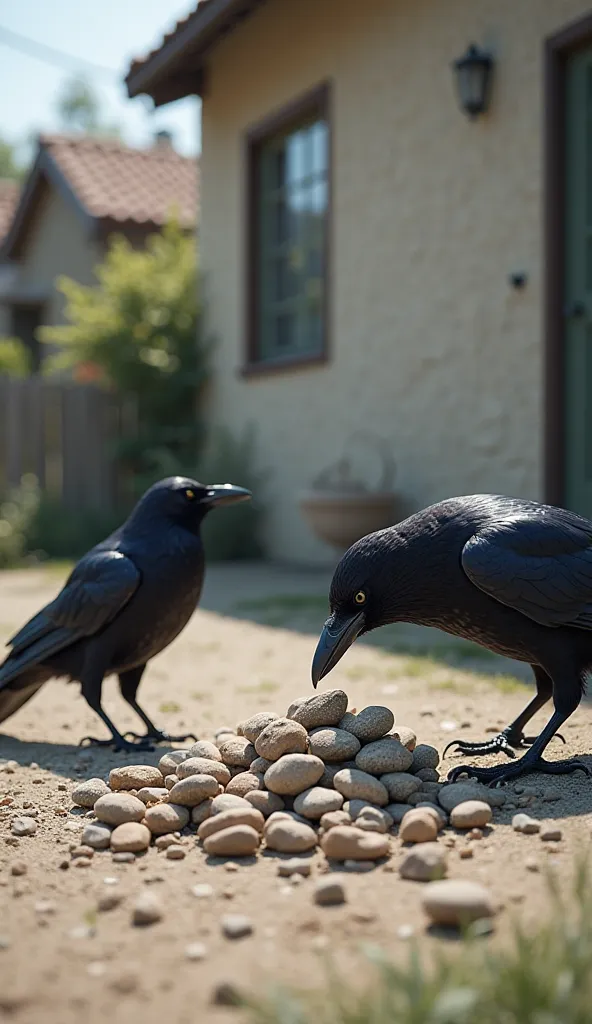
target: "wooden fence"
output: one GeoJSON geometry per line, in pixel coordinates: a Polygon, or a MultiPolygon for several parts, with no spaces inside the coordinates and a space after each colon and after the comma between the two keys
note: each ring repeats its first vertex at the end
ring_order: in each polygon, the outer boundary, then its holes
{"type": "Polygon", "coordinates": [[[94,508],[108,510],[125,500],[128,484],[115,456],[117,441],[133,437],[136,428],[135,403],[122,401],[94,385],[63,381],[55,382],[38,376],[21,380],[0,375],[0,496],[12,486],[18,485],[23,476],[30,473],[36,476],[43,491],[74,509],[94,508]]]}

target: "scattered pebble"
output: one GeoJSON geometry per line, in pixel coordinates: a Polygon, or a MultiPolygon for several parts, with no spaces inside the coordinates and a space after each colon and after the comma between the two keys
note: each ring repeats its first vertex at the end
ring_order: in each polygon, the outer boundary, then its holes
{"type": "Polygon", "coordinates": [[[91,809],[99,798],[109,793],[109,788],[102,778],[92,778],[83,782],[77,784],[72,791],[71,796],[72,801],[75,805],[91,809]]]}
{"type": "Polygon", "coordinates": [[[491,821],[492,815],[492,810],[488,803],[478,800],[468,800],[456,805],[452,810],[450,816],[450,823],[454,828],[463,829],[470,829],[487,825],[491,821]]]}
{"type": "Polygon", "coordinates": [[[204,960],[207,955],[207,948],[202,942],[195,942],[185,946],[185,959],[195,962],[204,960]]]}
{"type": "Polygon", "coordinates": [[[157,767],[149,765],[125,765],[111,770],[109,776],[109,786],[112,791],[129,790],[139,790],[145,787],[158,786],[162,786],[162,773],[157,767]]]}
{"type": "Polygon", "coordinates": [[[194,896],[199,899],[211,898],[214,894],[214,890],[212,886],[206,883],[199,883],[192,887],[191,891],[194,896]]]}
{"type": "Polygon", "coordinates": [[[297,875],[307,879],[311,873],[311,861],[292,858],[288,860],[282,861],[278,864],[278,875],[281,877],[290,877],[297,875]]]}
{"type": "Polygon", "coordinates": [[[533,873],[537,873],[540,871],[540,867],[539,863],[536,858],[532,857],[526,859],[524,863],[525,868],[529,871],[533,873]]]}
{"type": "Polygon", "coordinates": [[[99,821],[116,826],[129,822],[141,822],[147,812],[144,803],[136,797],[128,793],[113,793],[109,792],[96,800],[94,807],[94,812],[99,821]]]}
{"type": "Polygon", "coordinates": [[[234,825],[216,832],[205,839],[203,844],[206,854],[214,856],[250,856],[256,852],[260,843],[260,833],[250,825],[234,825]]]}
{"type": "Polygon", "coordinates": [[[171,844],[166,850],[165,855],[167,859],[172,860],[183,860],[186,856],[186,850],[182,845],[178,844],[171,844]]]}
{"type": "Polygon", "coordinates": [[[433,923],[443,925],[464,926],[476,920],[493,917],[495,913],[492,897],[485,887],[476,882],[456,879],[432,882],[426,888],[422,896],[422,907],[433,923]]]}
{"type": "Polygon", "coordinates": [[[161,920],[163,916],[164,912],[160,901],[156,895],[149,891],[143,891],[137,898],[134,904],[132,914],[132,921],[135,926],[145,926],[153,924],[161,920]]]}
{"type": "Polygon", "coordinates": [[[278,820],[268,822],[265,828],[265,836],[266,844],[269,849],[284,853],[293,853],[304,852],[314,848],[317,844],[317,836],[311,826],[286,817],[278,820]]]}
{"type": "Polygon", "coordinates": [[[135,853],[128,851],[121,851],[113,854],[112,859],[114,863],[131,863],[135,862],[135,853]]]}
{"type": "Polygon", "coordinates": [[[239,991],[234,983],[223,981],[216,984],[212,992],[211,1001],[216,1006],[237,1007],[241,1005],[243,1001],[239,991]]]}
{"type": "Polygon", "coordinates": [[[129,852],[136,853],[148,849],[152,836],[150,830],[143,824],[139,822],[126,822],[116,827],[110,836],[111,848],[114,853],[129,852]]]}
{"type": "Polygon", "coordinates": [[[342,904],[346,902],[346,892],[343,883],[338,880],[331,878],[324,878],[318,880],[315,884],[313,895],[314,902],[321,906],[333,906],[342,904]]]}
{"type": "Polygon", "coordinates": [[[557,842],[562,840],[563,834],[561,829],[557,828],[547,828],[540,833],[540,839],[545,842],[557,842]]]}
{"type": "Polygon", "coordinates": [[[225,915],[221,920],[221,927],[223,935],[229,939],[238,939],[249,936],[253,933],[253,926],[251,921],[246,915],[225,915]]]}
{"type": "Polygon", "coordinates": [[[335,826],[321,838],[321,847],[328,858],[338,860],[375,860],[387,855],[389,851],[389,840],[387,836],[371,832],[365,832],[353,826],[335,826]]]}
{"type": "Polygon", "coordinates": [[[447,871],[446,851],[436,841],[422,843],[416,846],[406,854],[399,866],[399,873],[401,877],[413,881],[427,882],[446,877],[447,871]]]}
{"type": "Polygon", "coordinates": [[[33,836],[37,831],[38,825],[34,818],[26,816],[22,816],[14,819],[11,824],[11,831],[14,836],[21,837],[33,836]]]}
{"type": "Polygon", "coordinates": [[[521,812],[514,815],[512,819],[512,827],[514,831],[529,834],[535,834],[540,832],[540,823],[535,819],[526,814],[521,812]]]}
{"type": "Polygon", "coordinates": [[[403,940],[407,940],[411,938],[414,934],[415,930],[413,926],[409,924],[404,924],[397,929],[397,937],[403,940]]]}
{"type": "Polygon", "coordinates": [[[506,794],[500,789],[494,789],[478,783],[469,781],[449,784],[442,786],[438,794],[438,803],[449,813],[457,806],[463,802],[476,800],[485,802],[491,807],[500,807],[506,802],[506,794]]]}
{"type": "Polygon", "coordinates": [[[404,843],[420,843],[431,842],[436,840],[438,832],[438,825],[433,814],[426,809],[416,808],[407,812],[403,818],[399,830],[399,836],[404,843]]]}
{"type": "Polygon", "coordinates": [[[14,876],[24,876],[27,872],[27,866],[26,862],[21,860],[22,861],[14,861],[11,865],[11,874],[14,876]]]}
{"type": "Polygon", "coordinates": [[[123,900],[123,895],[116,892],[108,891],[100,895],[97,902],[97,910],[100,912],[108,912],[120,906],[123,900]]]}
{"type": "Polygon", "coordinates": [[[542,796],[542,800],[546,802],[552,802],[557,801],[561,799],[561,790],[551,787],[549,787],[543,791],[542,796]]]}

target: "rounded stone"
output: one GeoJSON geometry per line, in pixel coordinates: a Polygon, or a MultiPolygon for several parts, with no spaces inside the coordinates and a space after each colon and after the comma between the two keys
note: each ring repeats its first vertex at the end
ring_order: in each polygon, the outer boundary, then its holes
{"type": "Polygon", "coordinates": [[[204,800],[219,795],[219,782],[211,775],[195,774],[182,779],[173,786],[168,795],[170,803],[192,808],[198,805],[204,800]]]}
{"type": "Polygon", "coordinates": [[[349,761],[335,764],[326,764],[324,770],[323,774],[319,780],[318,785],[324,788],[334,789],[334,778],[338,771],[348,768],[356,768],[355,761],[349,761]]]}
{"type": "Polygon", "coordinates": [[[455,879],[432,882],[428,886],[422,896],[422,906],[427,915],[434,924],[464,926],[476,920],[493,917],[495,913],[492,897],[485,887],[475,882],[455,879]]]}
{"type": "Polygon", "coordinates": [[[478,800],[469,800],[455,806],[452,810],[450,816],[450,823],[454,828],[463,829],[470,829],[474,827],[482,827],[486,825],[491,821],[492,815],[491,807],[485,802],[478,800]]]}
{"type": "Polygon", "coordinates": [[[363,747],[356,757],[356,765],[362,771],[375,775],[380,775],[397,772],[406,772],[411,765],[414,755],[394,736],[388,736],[370,743],[363,747]]]}
{"type": "Polygon", "coordinates": [[[324,834],[321,840],[321,846],[323,851],[328,858],[338,860],[375,860],[387,855],[389,851],[389,841],[387,836],[378,834],[374,832],[365,832],[353,826],[336,826],[324,834]]]}
{"type": "Polygon", "coordinates": [[[177,775],[179,779],[185,779],[193,775],[208,775],[214,778],[219,783],[225,787],[231,778],[231,774],[227,766],[221,762],[217,760],[200,757],[193,757],[188,759],[178,766],[177,771],[177,775]]]}
{"type": "Polygon", "coordinates": [[[413,751],[412,768],[413,773],[417,773],[420,769],[427,768],[436,769],[440,761],[439,753],[435,747],[425,744],[418,744],[413,751]]]}
{"type": "Polygon", "coordinates": [[[248,741],[256,746],[256,740],[268,725],[279,718],[276,714],[269,712],[259,712],[240,723],[237,728],[237,734],[245,737],[248,741]]]}
{"type": "Polygon", "coordinates": [[[258,790],[262,791],[264,788],[264,775],[250,771],[243,771],[232,778],[226,787],[226,793],[230,795],[235,795],[245,798],[249,792],[258,790]]]}
{"type": "Polygon", "coordinates": [[[255,748],[245,737],[227,737],[225,736],[220,739],[219,748],[224,764],[231,766],[236,766],[248,768],[257,755],[255,748]]]}
{"type": "Polygon", "coordinates": [[[340,905],[346,902],[346,891],[343,883],[337,879],[331,878],[321,878],[315,884],[313,894],[313,898],[315,903],[320,906],[331,906],[340,905]]]}
{"type": "Polygon", "coordinates": [[[298,722],[308,730],[318,727],[329,726],[337,726],[345,714],[347,709],[348,698],[344,691],[336,689],[304,698],[299,702],[294,702],[288,712],[288,717],[298,722]]]}
{"type": "Polygon", "coordinates": [[[381,776],[380,780],[387,790],[390,800],[395,803],[405,803],[411,795],[419,790],[421,786],[421,781],[412,774],[404,772],[393,772],[381,776]]]}
{"type": "MultiPolygon", "coordinates": [[[[434,781],[420,780],[421,784],[420,793],[424,793],[436,797],[440,790],[442,785],[439,781],[434,781]]],[[[412,776],[418,778],[420,777],[412,776]]]]}
{"type": "Polygon", "coordinates": [[[180,781],[178,776],[174,773],[165,776],[164,781],[167,792],[170,791],[177,782],[180,781]]]}
{"type": "Polygon", "coordinates": [[[438,794],[438,802],[449,813],[459,804],[471,800],[480,800],[492,807],[500,807],[506,802],[506,795],[499,789],[490,788],[478,783],[466,782],[460,782],[443,785],[438,794]]]}
{"type": "Polygon", "coordinates": [[[176,773],[179,764],[188,759],[189,755],[189,750],[176,750],[165,754],[161,757],[158,763],[158,767],[163,777],[176,773]]]}
{"type": "Polygon", "coordinates": [[[264,775],[267,770],[272,764],[274,762],[263,757],[257,757],[251,764],[249,770],[250,771],[255,773],[264,775]]]}
{"type": "Polygon", "coordinates": [[[147,926],[156,923],[162,919],[164,911],[160,900],[156,894],[148,890],[144,890],[137,898],[133,907],[132,916],[133,924],[137,926],[147,926]]]}
{"type": "Polygon", "coordinates": [[[223,812],[231,808],[238,807],[247,808],[249,805],[248,801],[244,798],[231,794],[223,793],[213,798],[211,805],[210,812],[212,816],[223,812]]]}
{"type": "Polygon", "coordinates": [[[424,782],[438,783],[440,780],[440,776],[437,769],[429,768],[422,768],[415,772],[414,773],[416,777],[424,782]]]}
{"type": "Polygon", "coordinates": [[[343,769],[335,775],[333,782],[335,789],[343,795],[347,800],[358,799],[365,800],[379,806],[385,806],[389,803],[388,793],[384,785],[370,774],[358,769],[343,769]]]}
{"type": "Polygon", "coordinates": [[[245,798],[253,807],[262,813],[265,818],[268,818],[272,813],[283,810],[285,806],[283,799],[278,795],[265,790],[261,791],[254,790],[247,793],[245,798]]]}
{"type": "Polygon", "coordinates": [[[279,795],[290,795],[295,796],[316,785],[323,773],[324,767],[322,760],[313,755],[293,753],[284,755],[269,768],[264,777],[264,782],[267,789],[279,795]]]}
{"type": "Polygon", "coordinates": [[[330,790],[320,787],[313,787],[299,794],[294,800],[294,811],[303,817],[318,821],[326,813],[340,810],[343,803],[343,795],[334,790],[330,790]]]}
{"type": "Polygon", "coordinates": [[[181,844],[174,843],[167,847],[165,855],[167,859],[172,860],[180,860],[185,859],[186,855],[186,850],[181,844]]]}
{"type": "Polygon", "coordinates": [[[326,831],[339,825],[351,825],[352,819],[350,815],[344,809],[325,813],[320,820],[320,825],[323,830],[326,831]]]}
{"type": "Polygon", "coordinates": [[[138,790],[150,786],[160,786],[162,783],[162,774],[158,767],[150,765],[125,765],[111,770],[109,776],[109,783],[111,790],[115,791],[138,790]]]}
{"type": "Polygon", "coordinates": [[[152,833],[156,835],[162,835],[182,830],[189,822],[189,812],[187,808],[181,805],[170,803],[164,803],[148,808],[145,812],[145,823],[152,833]]]}
{"type": "Polygon", "coordinates": [[[339,724],[340,728],[351,733],[363,744],[377,740],[388,734],[394,725],[395,719],[393,713],[389,708],[381,706],[369,706],[362,709],[358,714],[346,713],[339,724]]]}
{"type": "Polygon", "coordinates": [[[355,819],[355,827],[368,831],[383,833],[388,832],[394,823],[392,818],[388,813],[381,809],[368,805],[359,812],[355,819]]]}
{"type": "Polygon", "coordinates": [[[140,852],[148,849],[151,839],[151,832],[144,824],[137,822],[127,822],[116,827],[111,835],[111,849],[114,853],[125,852],[140,852]]]}
{"type": "Polygon", "coordinates": [[[447,873],[446,850],[435,841],[423,843],[407,852],[399,866],[399,873],[402,878],[414,881],[429,882],[444,878],[447,873]]]}
{"type": "Polygon", "coordinates": [[[323,727],[315,729],[310,732],[310,753],[315,755],[330,763],[340,763],[355,758],[360,749],[360,741],[348,731],[337,727],[323,727]]]}
{"type": "Polygon", "coordinates": [[[208,798],[200,803],[200,804],[192,808],[191,813],[191,824],[198,826],[204,821],[208,819],[211,815],[212,799],[208,798]]]}
{"type": "Polygon", "coordinates": [[[395,737],[399,738],[400,742],[411,752],[415,751],[417,740],[416,733],[410,728],[406,726],[397,726],[393,734],[395,737]]]}
{"type": "Polygon", "coordinates": [[[34,818],[25,815],[14,818],[11,825],[11,831],[14,836],[21,837],[32,836],[37,832],[38,824],[34,818]]]}
{"type": "Polygon", "coordinates": [[[94,850],[101,850],[109,848],[113,826],[101,823],[102,824],[89,823],[84,827],[81,837],[81,843],[92,848],[94,850]]]}
{"type": "Polygon", "coordinates": [[[399,836],[404,843],[422,843],[436,840],[438,832],[438,826],[433,815],[426,810],[417,808],[410,811],[403,817],[399,831],[399,836]]]}
{"type": "Polygon", "coordinates": [[[265,838],[268,849],[284,853],[295,853],[304,852],[314,848],[317,843],[317,836],[315,832],[310,826],[287,817],[266,823],[265,832],[265,838]]]}
{"type": "Polygon", "coordinates": [[[271,761],[275,761],[284,754],[293,753],[306,753],[308,746],[308,734],[305,728],[297,722],[287,718],[277,718],[269,723],[259,734],[254,744],[257,754],[271,761]]]}
{"type": "Polygon", "coordinates": [[[132,821],[141,821],[146,813],[146,808],[143,802],[133,795],[126,793],[108,793],[98,799],[94,806],[94,812],[98,820],[115,826],[132,821]]]}
{"type": "Polygon", "coordinates": [[[76,785],[72,791],[71,795],[71,799],[74,804],[88,809],[92,809],[99,798],[109,792],[109,788],[102,778],[92,778],[76,785]]]}
{"type": "Polygon", "coordinates": [[[195,758],[203,758],[210,760],[221,762],[222,758],[218,746],[210,741],[206,740],[200,740],[191,746],[188,751],[188,759],[195,758]]]}
{"type": "Polygon", "coordinates": [[[433,816],[439,831],[447,824],[447,817],[443,809],[435,804],[426,801],[420,803],[413,809],[425,811],[433,816]]]}
{"type": "Polygon", "coordinates": [[[393,819],[394,824],[400,824],[405,814],[409,811],[413,809],[411,805],[406,803],[394,803],[388,805],[385,809],[393,819]]]}
{"type": "Polygon", "coordinates": [[[540,832],[540,822],[525,813],[516,813],[512,819],[512,827],[514,831],[526,834],[536,834],[540,832]]]}
{"type": "Polygon", "coordinates": [[[165,787],[144,787],[138,791],[137,796],[145,804],[158,802],[167,797],[169,790],[165,787]]]}
{"type": "Polygon", "coordinates": [[[201,824],[198,830],[198,836],[200,840],[204,840],[217,832],[236,825],[249,825],[260,833],[264,830],[264,819],[262,814],[254,808],[248,807],[246,808],[233,808],[211,817],[201,824]]]}
{"type": "Polygon", "coordinates": [[[257,850],[260,843],[260,833],[250,825],[238,824],[216,832],[204,840],[204,849],[207,854],[213,856],[252,856],[257,850]]]}

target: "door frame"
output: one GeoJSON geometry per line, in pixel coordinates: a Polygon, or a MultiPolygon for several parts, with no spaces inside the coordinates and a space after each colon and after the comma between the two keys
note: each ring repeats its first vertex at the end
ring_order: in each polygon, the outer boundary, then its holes
{"type": "Polygon", "coordinates": [[[545,40],[544,51],[544,338],[544,499],[551,504],[562,505],[565,499],[565,336],[564,291],[565,256],[566,98],[566,67],[568,58],[579,49],[592,44],[592,12],[566,26],[545,40]]]}

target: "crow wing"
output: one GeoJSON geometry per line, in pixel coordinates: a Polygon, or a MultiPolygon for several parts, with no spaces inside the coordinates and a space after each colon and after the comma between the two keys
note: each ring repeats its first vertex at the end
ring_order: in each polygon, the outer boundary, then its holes
{"type": "Polygon", "coordinates": [[[12,680],[24,670],[39,663],[82,638],[94,635],[107,625],[128,602],[137,589],[141,579],[140,572],[129,558],[117,551],[94,551],[82,559],[76,566],[59,595],[11,638],[8,643],[12,650],[0,668],[0,688],[12,680]]]}
{"type": "Polygon", "coordinates": [[[463,571],[477,587],[504,605],[511,607],[533,620],[548,627],[571,626],[592,630],[592,523],[566,511],[544,506],[539,512],[519,513],[479,530],[464,546],[461,557],[463,571]]]}

